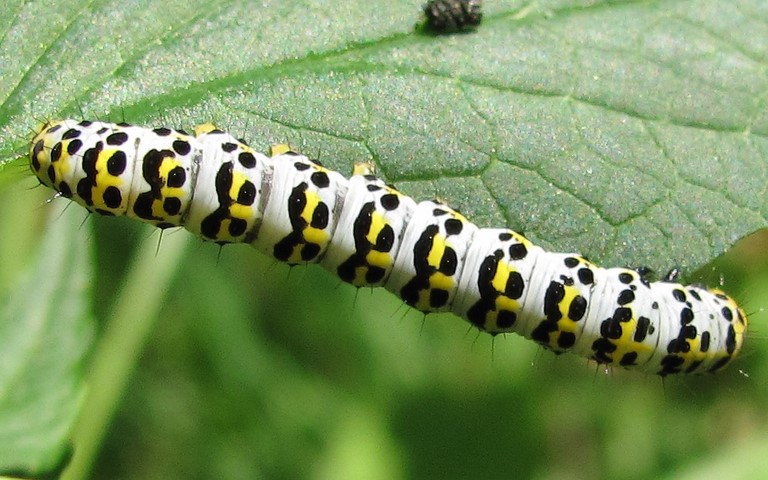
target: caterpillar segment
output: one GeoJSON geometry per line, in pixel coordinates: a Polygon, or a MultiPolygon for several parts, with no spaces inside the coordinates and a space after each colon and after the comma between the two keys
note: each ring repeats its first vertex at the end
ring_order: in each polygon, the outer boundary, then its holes
{"type": "Polygon", "coordinates": [[[355,173],[349,180],[344,206],[337,223],[348,228],[337,228],[332,239],[333,248],[329,249],[321,262],[324,267],[335,273],[343,280],[356,286],[382,286],[389,278],[395,266],[396,256],[400,250],[407,224],[411,221],[417,206],[413,199],[402,194],[371,174],[371,168],[361,163],[355,167],[355,173]]]}
{"type": "Polygon", "coordinates": [[[479,329],[493,333],[514,332],[523,323],[518,320],[523,313],[524,295],[529,280],[528,273],[534,270],[534,255],[529,255],[533,245],[520,234],[506,229],[480,229],[475,234],[464,267],[467,272],[476,272],[476,275],[462,275],[457,297],[453,304],[453,312],[465,318],[479,329]]]}
{"type": "Polygon", "coordinates": [[[104,215],[126,215],[160,227],[182,226],[209,241],[221,243],[246,243],[288,264],[318,263],[354,286],[383,286],[423,313],[450,311],[490,334],[515,332],[557,353],[572,352],[597,362],[661,375],[714,372],[726,366],[741,351],[748,319],[733,299],[718,290],[675,282],[676,275],[651,283],[640,270],[598,267],[579,255],[547,252],[512,230],[496,228],[480,229],[453,209],[432,200],[418,203],[374,176],[370,165],[358,164],[349,180],[280,144],[267,157],[210,124],[198,126],[194,136],[168,128],[149,129],[122,124],[66,120],[42,124],[32,141],[29,165],[41,183],[90,210],[104,215]]]}
{"type": "Polygon", "coordinates": [[[426,201],[418,204],[413,216],[406,226],[400,251],[396,260],[396,267],[384,286],[390,291],[399,295],[405,303],[423,312],[433,312],[448,311],[458,290],[459,282],[469,246],[478,228],[457,212],[437,202],[426,201]]]}
{"type": "Polygon", "coordinates": [[[220,130],[210,123],[195,127],[197,146],[201,158],[206,160],[199,163],[195,180],[195,199],[185,216],[182,223],[191,231],[207,240],[220,243],[248,242],[257,235],[263,217],[260,203],[269,197],[263,193],[270,183],[265,170],[267,157],[255,151],[229,134],[220,130]]]}

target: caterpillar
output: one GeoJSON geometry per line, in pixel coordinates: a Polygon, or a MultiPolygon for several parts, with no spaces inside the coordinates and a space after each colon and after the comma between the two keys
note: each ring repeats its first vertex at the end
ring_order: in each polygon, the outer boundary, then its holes
{"type": "Polygon", "coordinates": [[[42,124],[32,139],[29,166],[41,183],[97,214],[126,215],[162,228],[182,226],[206,240],[221,244],[245,242],[288,265],[318,263],[354,286],[383,286],[419,312],[452,312],[491,335],[513,331],[555,352],[573,352],[603,364],[662,375],[713,372],[724,368],[741,351],[748,318],[736,302],[719,290],[674,282],[675,272],[664,280],[650,282],[644,269],[600,268],[577,254],[547,252],[517,232],[503,228],[479,228],[455,210],[437,201],[418,202],[373,175],[369,165],[358,163],[349,179],[283,146],[266,156],[209,123],[196,127],[194,135],[168,128],[150,129],[127,124],[66,120],[42,124]]]}
{"type": "Polygon", "coordinates": [[[427,20],[427,26],[435,32],[442,33],[454,32],[478,26],[482,20],[482,0],[431,0],[422,7],[427,20]]]}

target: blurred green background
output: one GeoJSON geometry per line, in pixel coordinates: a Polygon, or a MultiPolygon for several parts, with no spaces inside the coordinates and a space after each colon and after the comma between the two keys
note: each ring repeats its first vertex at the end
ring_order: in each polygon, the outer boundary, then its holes
{"type": "MultiPolygon", "coordinates": [[[[123,219],[93,217],[82,212],[82,226],[95,246],[94,309],[101,329],[109,324],[114,305],[126,291],[123,283],[138,258],[158,259],[169,254],[170,239],[185,250],[174,270],[150,334],[98,457],[93,478],[422,478],[720,478],[749,478],[768,472],[768,397],[763,309],[766,303],[765,235],[741,243],[721,264],[707,269],[710,284],[721,282],[753,315],[743,356],[719,376],[664,379],[621,370],[606,371],[573,355],[556,356],[512,334],[493,339],[469,329],[463,321],[449,315],[424,316],[406,308],[386,291],[351,288],[317,266],[288,268],[247,247],[207,245],[182,230],[160,232],[123,219]]],[[[11,266],[20,268],[36,252],[34,247],[55,210],[44,203],[50,195],[29,177],[0,196],[3,287],[14,280],[11,266]]],[[[165,287],[150,276],[140,279],[137,297],[124,299],[139,307],[146,292],[165,287]]]]}

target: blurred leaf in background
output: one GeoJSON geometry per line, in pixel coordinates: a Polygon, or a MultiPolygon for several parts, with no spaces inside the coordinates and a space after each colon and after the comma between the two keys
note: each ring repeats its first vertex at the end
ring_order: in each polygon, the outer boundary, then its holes
{"type": "MultiPolygon", "coordinates": [[[[93,320],[89,312],[91,272],[90,245],[73,212],[59,212],[60,221],[51,226],[40,246],[43,252],[17,279],[4,296],[0,313],[0,348],[3,352],[0,364],[0,464],[6,472],[22,472],[51,473],[66,465],[70,453],[72,425],[81,405],[85,391],[83,379],[83,362],[93,336],[93,320]]],[[[5,248],[12,242],[3,242],[5,248]]],[[[53,207],[50,213],[57,213],[53,207]]]]}
{"type": "MultiPolygon", "coordinates": [[[[46,229],[83,224],[81,235],[60,235],[61,247],[73,252],[93,243],[96,253],[89,292],[99,340],[89,364],[86,408],[74,428],[74,461],[64,478],[69,478],[231,478],[649,478],[728,470],[734,478],[763,473],[768,420],[761,308],[765,306],[765,239],[751,239],[722,264],[701,268],[746,234],[765,226],[765,183],[768,10],[762,1],[486,1],[484,23],[472,34],[429,36],[418,33],[420,2],[242,1],[15,1],[0,4],[0,202],[0,286],[14,299],[25,265],[48,258],[40,239],[46,229]],[[289,268],[246,248],[206,245],[181,231],[158,232],[122,219],[93,218],[72,204],[65,216],[44,225],[49,194],[18,171],[36,122],[66,116],[184,127],[211,120],[261,149],[285,141],[334,169],[349,172],[354,161],[374,161],[381,175],[417,199],[442,198],[482,226],[506,226],[524,231],[534,241],[557,251],[578,251],[605,265],[649,266],[659,273],[680,265],[691,280],[720,283],[754,314],[744,358],[721,376],[664,380],[622,371],[604,372],[574,356],[555,356],[513,335],[489,339],[450,315],[420,316],[383,291],[356,290],[316,266],[289,268]]],[[[68,291],[80,266],[51,272],[62,290],[43,299],[56,309],[77,297],[68,291]]],[[[7,460],[0,465],[6,471],[21,464],[7,460]]],[[[5,320],[7,326],[24,320],[21,314],[5,320]]],[[[75,323],[93,325],[86,313],[75,323]]],[[[14,453],[2,445],[0,460],[14,453]]],[[[45,473],[29,464],[27,474],[45,473]]]]}

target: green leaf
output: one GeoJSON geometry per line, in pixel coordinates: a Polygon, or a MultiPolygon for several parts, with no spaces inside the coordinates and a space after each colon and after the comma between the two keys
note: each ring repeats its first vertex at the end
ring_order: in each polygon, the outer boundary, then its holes
{"type": "Polygon", "coordinates": [[[0,16],[16,19],[6,25],[2,48],[8,61],[0,78],[0,121],[5,125],[0,148],[1,159],[24,153],[24,141],[39,119],[67,116],[185,125],[214,120],[265,150],[270,144],[288,141],[345,173],[354,161],[375,160],[382,174],[419,198],[441,197],[484,225],[510,225],[550,248],[579,251],[605,264],[647,265],[661,271],[678,265],[689,271],[712,259],[744,235],[765,225],[762,196],[765,181],[766,121],[761,94],[768,86],[762,61],[764,43],[761,2],[684,1],[680,2],[489,2],[483,26],[471,34],[436,37],[417,33],[418,11],[411,2],[347,2],[343,13],[335,2],[268,2],[258,8],[248,2],[104,2],[8,3],[0,16]]]}
{"type": "Polygon", "coordinates": [[[0,319],[0,349],[3,353],[0,365],[0,472],[17,472],[35,476],[53,473],[64,465],[71,448],[70,437],[73,423],[84,395],[83,362],[92,338],[93,324],[89,309],[91,270],[90,250],[86,230],[80,227],[76,212],[64,212],[51,226],[32,265],[17,281],[12,291],[5,293],[0,319]]]}

